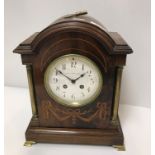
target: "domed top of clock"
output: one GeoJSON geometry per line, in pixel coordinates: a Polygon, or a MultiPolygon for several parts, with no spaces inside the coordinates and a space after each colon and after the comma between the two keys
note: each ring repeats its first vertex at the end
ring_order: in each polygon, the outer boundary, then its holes
{"type": "Polygon", "coordinates": [[[75,39],[75,35],[74,35],[76,32],[76,42],[81,42],[86,43],[87,41],[88,46],[93,46],[93,41],[95,41],[103,47],[102,51],[110,55],[124,55],[129,54],[133,52],[129,45],[126,42],[117,32],[111,32],[106,29],[101,23],[92,17],[88,16],[86,11],[82,11],[84,12],[79,12],[72,14],[64,16],[58,19],[46,28],[40,32],[37,32],[34,34],[29,38],[20,44],[14,51],[14,53],[25,54],[34,54],[38,53],[40,49],[40,45],[46,44],[47,40],[50,41],[49,45],[53,44],[53,40],[59,38],[61,38],[61,43],[63,42],[62,38],[64,38],[64,42],[67,42],[67,37],[69,41],[75,39]]]}

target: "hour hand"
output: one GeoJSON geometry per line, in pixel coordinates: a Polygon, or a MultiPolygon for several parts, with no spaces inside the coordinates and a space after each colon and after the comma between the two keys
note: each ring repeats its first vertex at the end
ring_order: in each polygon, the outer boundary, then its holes
{"type": "Polygon", "coordinates": [[[74,83],[79,79],[83,77],[86,73],[81,74],[78,78],[77,78],[73,80],[73,84],[74,83]]]}

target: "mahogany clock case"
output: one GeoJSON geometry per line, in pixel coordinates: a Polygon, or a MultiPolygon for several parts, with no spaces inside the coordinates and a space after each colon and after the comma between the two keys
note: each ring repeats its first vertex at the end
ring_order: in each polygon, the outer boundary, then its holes
{"type": "Polygon", "coordinates": [[[22,63],[27,66],[28,74],[31,83],[30,86],[33,116],[26,132],[26,141],[42,142],[63,143],[92,144],[115,145],[123,145],[124,141],[123,135],[117,114],[118,110],[118,103],[116,103],[116,97],[119,98],[119,92],[116,92],[116,85],[118,82],[118,70],[124,66],[126,62],[126,55],[132,53],[132,49],[127,44],[118,33],[110,32],[92,18],[86,15],[67,18],[63,17],[52,24],[39,33],[36,33],[19,45],[13,52],[21,54],[22,63]],[[102,73],[103,81],[102,91],[95,101],[85,106],[76,108],[68,107],[61,105],[49,96],[45,88],[44,81],[44,74],[49,63],[59,57],[68,54],[79,54],[87,57],[96,63],[102,73]],[[93,22],[98,24],[92,24],[93,22]]]}

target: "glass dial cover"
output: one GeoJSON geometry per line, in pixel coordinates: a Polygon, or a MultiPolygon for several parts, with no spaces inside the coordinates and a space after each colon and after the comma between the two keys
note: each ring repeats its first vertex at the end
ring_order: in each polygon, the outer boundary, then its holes
{"type": "Polygon", "coordinates": [[[92,102],[98,97],[100,93],[102,88],[103,80],[101,72],[96,64],[90,59],[84,56],[76,54],[68,54],[55,59],[48,66],[45,72],[44,77],[44,81],[45,87],[49,96],[51,97],[57,102],[65,106],[74,107],[79,107],[83,106],[92,102]]]}

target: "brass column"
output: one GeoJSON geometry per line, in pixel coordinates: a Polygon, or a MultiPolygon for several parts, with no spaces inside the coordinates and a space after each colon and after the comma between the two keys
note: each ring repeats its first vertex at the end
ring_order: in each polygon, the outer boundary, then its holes
{"type": "Polygon", "coordinates": [[[37,118],[37,111],[35,98],[34,91],[33,78],[32,69],[32,65],[26,65],[27,73],[29,88],[31,102],[31,106],[32,110],[33,118],[37,118]]]}
{"type": "Polygon", "coordinates": [[[118,116],[118,112],[119,102],[120,96],[121,82],[122,75],[123,67],[117,67],[116,74],[115,90],[114,102],[113,106],[113,110],[112,121],[116,121],[118,116]]]}

